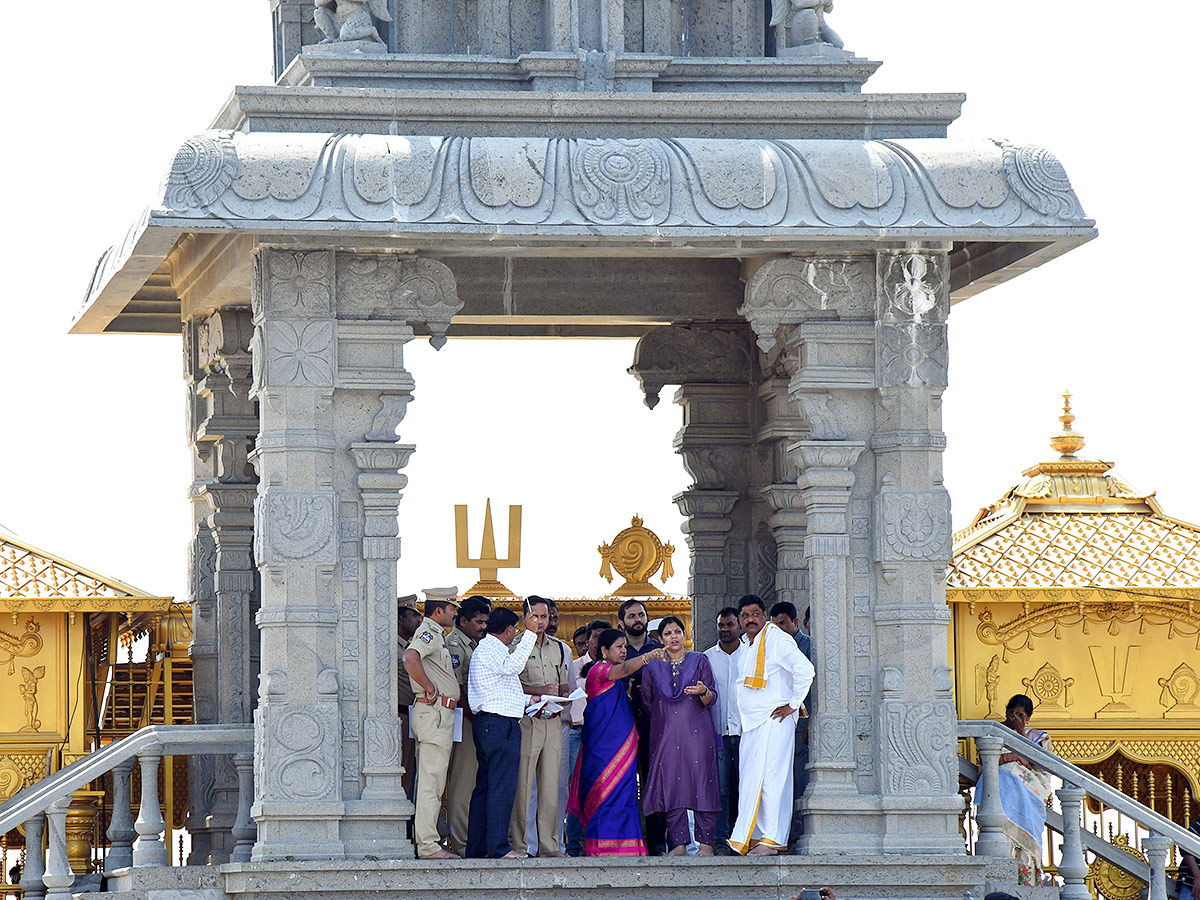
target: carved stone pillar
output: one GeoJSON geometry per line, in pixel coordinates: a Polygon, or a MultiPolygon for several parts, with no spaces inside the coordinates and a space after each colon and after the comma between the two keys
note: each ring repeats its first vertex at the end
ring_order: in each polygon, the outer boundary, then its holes
{"type": "Polygon", "coordinates": [[[690,551],[689,594],[693,601],[694,640],[697,647],[706,647],[715,641],[715,613],[747,589],[747,556],[750,551],[752,514],[746,497],[759,495],[749,487],[755,480],[752,452],[753,382],[754,373],[749,333],[737,328],[675,326],[653,330],[639,341],[631,371],[640,381],[649,407],[654,408],[663,385],[680,384],[674,401],[682,407],[684,424],[673,442],[694,482],[691,488],[673,497],[686,521],[683,528],[690,551]]]}
{"type": "MultiPolygon", "coordinates": [[[[185,326],[185,361],[189,391],[189,437],[192,443],[194,480],[190,492],[193,503],[194,533],[189,559],[194,641],[191,648],[196,721],[203,723],[250,723],[258,669],[257,634],[253,616],[258,604],[257,577],[252,558],[253,508],[257,477],[249,461],[258,430],[257,403],[250,397],[252,321],[249,308],[229,307],[208,315],[194,317],[185,326]]],[[[189,768],[189,829],[193,836],[191,864],[228,862],[233,845],[230,832],[237,811],[237,781],[228,760],[198,756],[189,768]]]]}
{"type": "Polygon", "coordinates": [[[949,556],[949,508],[941,481],[940,393],[945,383],[946,258],[944,248],[917,248],[866,255],[785,257],[747,266],[746,300],[739,312],[751,322],[768,369],[788,376],[788,411],[773,418],[803,420],[808,439],[792,442],[786,455],[798,480],[792,489],[790,472],[765,491],[778,548],[777,586],[794,592],[803,579],[791,580],[802,511],[818,694],[812,732],[811,784],[803,802],[807,822],[801,844],[808,852],[833,852],[850,844],[883,852],[959,852],[961,845],[953,820],[960,803],[954,792],[955,747],[949,671],[946,665],[946,610],[941,574],[949,556]]]}
{"type": "MultiPolygon", "coordinates": [[[[761,492],[769,511],[760,531],[766,531],[755,543],[765,546],[768,540],[772,550],[770,577],[771,591],[761,584],[756,591],[769,604],[779,600],[793,603],[801,617],[809,605],[807,560],[804,554],[806,515],[800,489],[797,484],[798,470],[787,449],[809,433],[804,419],[797,415],[787,386],[796,364],[794,357],[781,357],[775,364],[776,372],[759,387],[759,407],[762,418],[758,424],[757,441],[766,453],[769,463],[769,483],[761,492]]],[[[769,560],[760,558],[756,562],[765,569],[769,560]]]]}
{"type": "Polygon", "coordinates": [[[807,517],[805,551],[808,564],[814,663],[817,670],[816,716],[812,727],[816,740],[811,752],[811,782],[808,798],[812,830],[806,825],[806,837],[819,839],[823,815],[836,815],[841,796],[859,794],[854,779],[854,743],[852,739],[850,672],[845,664],[851,640],[849,505],[855,477],[852,468],[866,445],[852,441],[806,441],[795,444],[790,452],[798,458],[800,470],[799,488],[807,517]]]}
{"type": "Polygon", "coordinates": [[[409,257],[262,248],[256,264],[254,299],[254,386],[261,405],[261,430],[255,456],[261,481],[256,507],[256,557],[262,581],[262,682],[256,715],[255,800],[251,813],[260,827],[253,860],[331,856],[396,858],[413,855],[403,824],[412,811],[401,790],[400,735],[396,699],[396,563],[400,552],[396,514],[405,478],[398,473],[415,448],[397,443],[396,432],[414,385],[403,365],[403,348],[418,322],[430,329],[434,346],[442,346],[451,317],[461,307],[450,271],[439,262],[409,257]]]}
{"type": "Polygon", "coordinates": [[[947,648],[949,616],[943,577],[951,555],[950,499],[943,485],[941,457],[946,441],[941,429],[941,396],[947,382],[946,317],[949,309],[948,264],[945,251],[901,251],[879,253],[876,323],[876,363],[879,388],[872,448],[877,462],[873,505],[876,558],[876,600],[873,610],[877,659],[881,664],[878,744],[885,825],[885,852],[962,852],[956,824],[962,801],[957,794],[956,721],[947,648]]]}

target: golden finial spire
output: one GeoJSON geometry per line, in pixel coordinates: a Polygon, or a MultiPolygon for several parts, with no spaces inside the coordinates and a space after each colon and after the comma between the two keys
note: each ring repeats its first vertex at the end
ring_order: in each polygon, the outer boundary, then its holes
{"type": "Polygon", "coordinates": [[[1051,447],[1060,453],[1062,457],[1073,457],[1075,453],[1084,447],[1084,436],[1072,428],[1075,417],[1071,411],[1070,399],[1071,395],[1068,389],[1063,395],[1063,414],[1058,418],[1063,425],[1062,431],[1051,439],[1051,447]]]}

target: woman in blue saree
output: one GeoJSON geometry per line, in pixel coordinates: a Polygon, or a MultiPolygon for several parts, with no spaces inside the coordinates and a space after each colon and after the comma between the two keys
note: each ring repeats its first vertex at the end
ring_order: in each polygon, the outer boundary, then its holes
{"type": "Polygon", "coordinates": [[[639,816],[637,775],[637,735],[630,700],[620,679],[637,672],[649,660],[663,658],[661,648],[626,662],[626,637],[615,628],[601,633],[598,642],[599,659],[585,668],[587,701],[581,746],[572,778],[568,811],[579,817],[584,831],[584,849],[587,856],[646,856],[646,851],[639,816]]]}

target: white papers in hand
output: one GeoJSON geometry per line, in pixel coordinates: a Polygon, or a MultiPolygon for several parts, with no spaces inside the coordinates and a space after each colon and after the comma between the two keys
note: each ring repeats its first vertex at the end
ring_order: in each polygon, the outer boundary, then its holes
{"type": "Polygon", "coordinates": [[[586,698],[586,692],[584,688],[578,688],[565,697],[550,695],[542,695],[538,701],[527,705],[525,713],[529,716],[534,716],[543,711],[552,715],[560,712],[573,701],[586,698]]]}

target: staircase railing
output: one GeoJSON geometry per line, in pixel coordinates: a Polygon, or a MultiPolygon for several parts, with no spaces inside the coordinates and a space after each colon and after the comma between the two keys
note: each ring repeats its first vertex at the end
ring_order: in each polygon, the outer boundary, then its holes
{"type": "Polygon", "coordinates": [[[113,772],[113,805],[107,836],[110,846],[104,862],[106,876],[121,868],[169,865],[169,851],[162,838],[165,825],[158,793],[158,769],[163,756],[232,755],[239,786],[238,810],[231,834],[235,841],[231,861],[248,861],[257,831],[249,813],[253,795],[253,727],[248,725],[191,725],[157,725],[145,727],[80,759],[13,796],[0,807],[0,835],[22,824],[25,830],[25,864],[20,883],[26,900],[70,897],[75,879],[67,858],[66,819],[73,792],[113,772]],[[130,785],[134,763],[140,766],[141,790],[137,820],[132,819],[130,785]],[[39,852],[48,823],[49,836],[45,857],[39,852]]]}
{"type": "Polygon", "coordinates": [[[1200,837],[1140,803],[1091,774],[1049,752],[1000,723],[988,720],[959,721],[958,738],[974,738],[980,761],[975,801],[978,836],[975,847],[979,855],[1007,858],[1012,851],[1003,829],[1007,820],[999,794],[999,759],[1005,748],[1063,780],[1063,786],[1056,791],[1061,810],[1061,822],[1056,815],[1048,816],[1049,825],[1063,835],[1062,857],[1057,870],[1064,883],[1061,893],[1062,900],[1090,900],[1091,895],[1085,883],[1088,867],[1084,854],[1085,848],[1149,883],[1148,900],[1167,900],[1166,876],[1167,852],[1173,844],[1200,859],[1200,837]],[[1083,801],[1088,797],[1123,814],[1149,833],[1141,845],[1149,863],[1140,865],[1128,855],[1107,854],[1107,843],[1088,832],[1081,824],[1083,801]]]}

